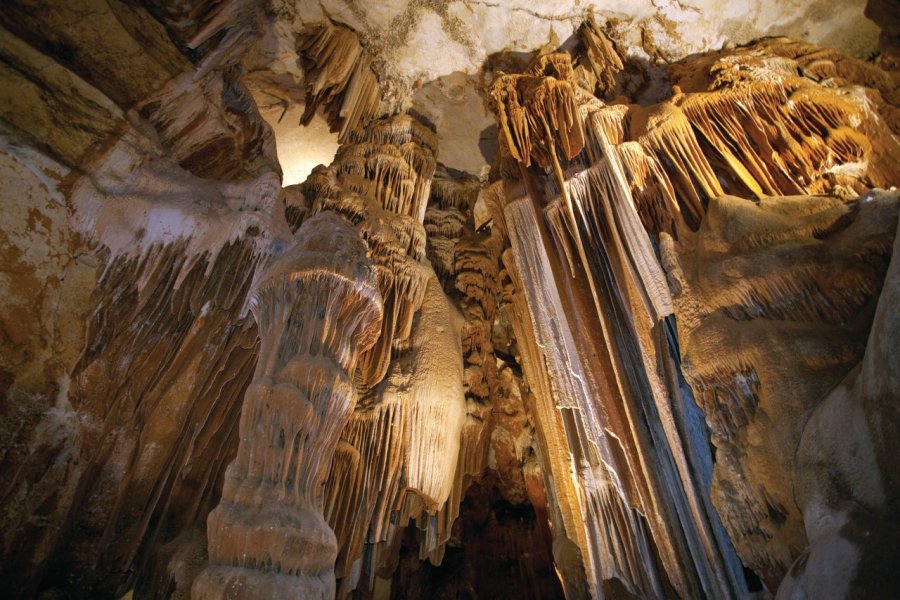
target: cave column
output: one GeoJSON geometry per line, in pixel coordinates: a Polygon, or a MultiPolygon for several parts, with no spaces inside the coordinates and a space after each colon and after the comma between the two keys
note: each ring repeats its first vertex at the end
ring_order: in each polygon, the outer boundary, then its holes
{"type": "Polygon", "coordinates": [[[334,568],[337,552],[336,537],[322,516],[323,484],[343,426],[357,400],[352,379],[359,353],[372,345],[379,334],[383,308],[372,265],[366,254],[366,246],[352,226],[335,214],[326,212],[309,219],[297,232],[289,249],[273,260],[251,292],[251,309],[259,327],[260,349],[256,372],[243,400],[238,453],[226,472],[221,502],[208,517],[209,564],[192,586],[193,599],[215,598],[333,598],[335,594],[334,568]]]}

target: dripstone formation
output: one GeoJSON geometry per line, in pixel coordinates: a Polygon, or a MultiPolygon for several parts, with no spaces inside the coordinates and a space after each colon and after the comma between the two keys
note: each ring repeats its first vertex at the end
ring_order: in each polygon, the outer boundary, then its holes
{"type": "Polygon", "coordinates": [[[259,329],[260,343],[256,372],[243,401],[237,456],[226,472],[221,501],[208,518],[209,566],[194,583],[193,597],[215,598],[236,594],[261,597],[327,598],[335,596],[333,565],[337,555],[337,541],[324,519],[321,489],[342,428],[356,401],[351,375],[355,369],[359,353],[374,343],[384,308],[375,284],[375,271],[365,255],[366,247],[347,223],[326,212],[308,220],[295,235],[294,245],[264,270],[249,299],[259,329]]]}
{"type": "Polygon", "coordinates": [[[896,6],[786,2],[753,13],[712,0],[614,9],[593,3],[386,2],[374,7],[344,0],[192,3],[15,0],[0,7],[0,295],[0,588],[21,598],[342,598],[875,599],[900,597],[900,485],[894,465],[900,458],[900,239],[900,81],[896,6]],[[298,147],[320,162],[299,184],[283,185],[298,147]]]}

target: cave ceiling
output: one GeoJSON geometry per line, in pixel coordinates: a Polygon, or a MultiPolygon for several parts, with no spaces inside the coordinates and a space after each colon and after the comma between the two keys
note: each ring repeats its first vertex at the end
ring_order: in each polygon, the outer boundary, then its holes
{"type": "Polygon", "coordinates": [[[879,28],[863,15],[864,0],[836,3],[804,0],[755,2],[692,1],[596,2],[587,0],[539,2],[520,0],[497,2],[456,1],[446,2],[409,1],[367,2],[326,0],[319,2],[273,2],[275,19],[249,60],[250,67],[288,73],[298,82],[303,76],[295,61],[294,36],[308,24],[327,21],[348,26],[358,33],[365,50],[371,54],[387,111],[411,109],[430,120],[437,129],[440,143],[439,160],[447,166],[477,174],[490,162],[495,146],[494,120],[486,99],[486,87],[497,70],[521,68],[539,49],[572,46],[577,30],[587,15],[593,14],[634,73],[641,73],[642,81],[626,91],[630,97],[643,101],[657,101],[672,92],[663,66],[692,54],[742,44],[766,36],[787,36],[825,45],[862,59],[876,51],[879,28]]]}

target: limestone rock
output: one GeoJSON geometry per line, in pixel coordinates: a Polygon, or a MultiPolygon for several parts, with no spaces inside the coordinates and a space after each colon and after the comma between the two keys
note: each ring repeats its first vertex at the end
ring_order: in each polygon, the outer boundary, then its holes
{"type": "Polygon", "coordinates": [[[693,248],[680,250],[689,259],[670,271],[680,291],[676,300],[685,376],[693,387],[710,424],[717,462],[713,488],[715,502],[742,558],[774,588],[806,544],[801,509],[795,502],[794,471],[798,466],[793,455],[781,449],[798,445],[808,415],[859,359],[884,271],[877,257],[885,258],[895,232],[889,224],[897,210],[895,201],[863,202],[857,207],[829,197],[772,198],[757,204],[724,196],[713,203],[693,248]],[[783,276],[771,272],[776,264],[783,276]]]}
{"type": "MultiPolygon", "coordinates": [[[[803,425],[800,444],[795,454],[796,497],[804,515],[804,524],[809,546],[795,562],[778,590],[778,598],[840,598],[857,597],[886,598],[895,596],[900,588],[900,582],[893,567],[894,557],[893,543],[898,534],[896,515],[898,484],[894,471],[881,467],[896,456],[898,418],[896,400],[899,396],[894,337],[898,328],[895,306],[897,301],[900,247],[895,233],[893,253],[862,360],[818,405],[803,425]]],[[[865,202],[876,203],[889,201],[879,194],[872,194],[865,202]]]]}
{"type": "Polygon", "coordinates": [[[377,338],[384,309],[373,266],[366,256],[366,246],[349,224],[329,212],[310,218],[295,234],[292,245],[268,264],[251,292],[250,305],[260,332],[260,351],[254,379],[248,387],[241,413],[239,453],[226,472],[221,502],[208,516],[209,566],[194,582],[192,598],[218,598],[230,594],[276,598],[329,598],[335,596],[333,564],[337,556],[337,541],[324,520],[322,486],[342,428],[355,404],[355,392],[351,377],[360,351],[369,348],[377,338]]]}
{"type": "Polygon", "coordinates": [[[845,3],[769,1],[747,6],[704,0],[623,3],[271,1],[132,2],[15,0],[0,7],[0,245],[5,265],[0,271],[0,585],[24,598],[351,597],[747,598],[890,597],[896,595],[896,390],[895,330],[898,200],[891,188],[900,177],[900,97],[892,47],[897,16],[882,3],[845,3]],[[881,26],[881,54],[869,58],[881,26]]]}

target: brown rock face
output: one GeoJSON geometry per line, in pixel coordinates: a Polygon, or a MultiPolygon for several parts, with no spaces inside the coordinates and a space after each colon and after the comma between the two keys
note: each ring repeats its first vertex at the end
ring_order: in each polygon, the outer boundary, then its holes
{"type": "Polygon", "coordinates": [[[685,377],[695,391],[710,425],[717,461],[712,496],[740,554],[774,588],[807,542],[803,529],[802,507],[796,504],[798,458],[784,448],[796,448],[811,411],[860,359],[894,233],[892,223],[897,217],[897,201],[877,196],[856,206],[828,197],[769,198],[757,204],[725,196],[710,203],[708,213],[695,241],[685,241],[681,247],[682,261],[668,268],[678,290],[676,305],[685,377]]]}
{"type": "MultiPolygon", "coordinates": [[[[803,426],[800,443],[794,455],[797,499],[804,516],[804,525],[809,545],[794,563],[779,588],[777,598],[890,598],[900,593],[900,580],[896,571],[896,541],[899,535],[897,513],[900,488],[895,468],[884,468],[892,463],[898,452],[898,390],[896,339],[899,326],[896,305],[900,291],[900,239],[895,232],[893,252],[862,360],[818,405],[803,426]]],[[[897,196],[890,198],[876,196],[867,200],[871,204],[893,202],[896,208],[897,196]]],[[[893,216],[885,213],[879,220],[888,228],[893,216]]]]}
{"type": "MultiPolygon", "coordinates": [[[[219,54],[221,70],[195,75],[185,48],[168,37],[166,26],[151,9],[125,4],[15,2],[2,7],[4,158],[17,160],[31,176],[11,175],[25,188],[3,186],[13,197],[3,200],[3,237],[27,252],[11,264],[4,302],[15,351],[3,360],[4,398],[26,397],[29,401],[4,402],[3,501],[3,583],[28,598],[47,590],[76,597],[118,597],[134,586],[140,594],[186,596],[192,579],[205,563],[205,521],[220,492],[222,471],[232,457],[241,399],[256,362],[256,328],[243,313],[254,272],[277,228],[271,220],[279,183],[272,136],[243,91],[227,52],[219,54]],[[52,258],[37,260],[42,240],[54,237],[52,258]]],[[[225,48],[209,43],[200,55],[225,48]]]]}
{"type": "MultiPolygon", "coordinates": [[[[751,32],[809,30],[813,40],[860,6],[780,2],[771,29],[765,2],[735,23],[712,22],[720,3],[668,6],[628,21],[604,17],[595,0],[512,7],[508,3],[219,1],[13,0],[0,6],[0,592],[26,598],[743,598],[898,598],[900,378],[897,340],[900,199],[889,187],[900,181],[900,76],[891,69],[898,19],[887,2],[868,3],[883,30],[882,53],[865,62],[803,41],[775,38],[709,51],[708,39],[747,41],[751,32]],[[341,142],[302,184],[284,187],[273,137],[317,117],[341,142]],[[481,174],[459,172],[438,161],[463,163],[481,174]]],[[[875,39],[843,32],[835,44],[872,49],[875,39]]]]}

